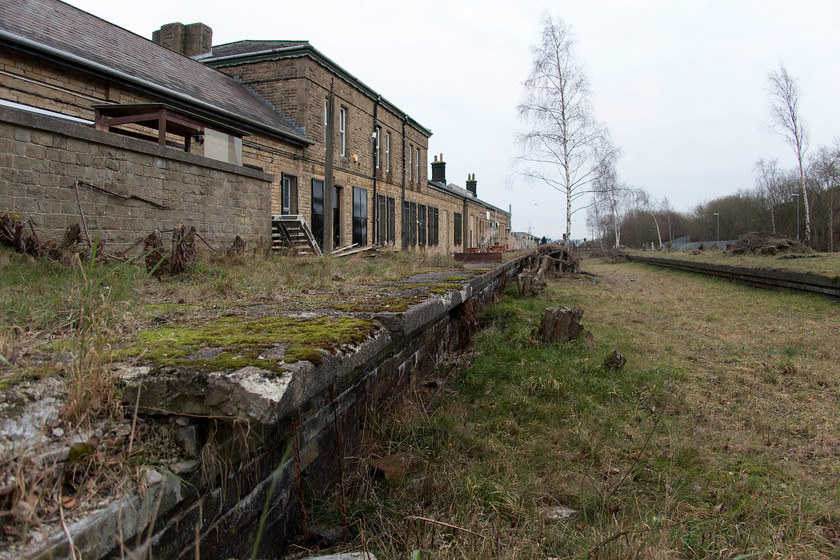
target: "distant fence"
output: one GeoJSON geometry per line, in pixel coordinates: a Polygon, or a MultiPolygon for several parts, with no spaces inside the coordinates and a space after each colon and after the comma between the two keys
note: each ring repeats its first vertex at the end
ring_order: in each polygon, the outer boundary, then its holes
{"type": "Polygon", "coordinates": [[[725,250],[729,244],[733,244],[737,242],[737,240],[706,241],[690,242],[690,238],[681,238],[674,240],[671,244],[672,248],[684,250],[691,250],[698,249],[702,246],[704,248],[710,248],[716,245],[719,248],[725,250]],[[681,239],[686,239],[686,241],[681,241],[681,239]]]}

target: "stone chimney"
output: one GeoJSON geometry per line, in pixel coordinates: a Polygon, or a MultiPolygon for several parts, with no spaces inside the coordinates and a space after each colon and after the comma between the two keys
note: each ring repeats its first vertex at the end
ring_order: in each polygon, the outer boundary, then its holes
{"type": "Polygon", "coordinates": [[[477,197],[477,182],[475,178],[475,174],[469,174],[466,183],[466,187],[469,192],[475,197],[477,197]]]}
{"type": "Polygon", "coordinates": [[[434,160],[431,165],[432,169],[432,181],[435,182],[446,185],[445,164],[442,153],[441,153],[439,159],[438,156],[434,156],[434,160]]]}
{"type": "Polygon", "coordinates": [[[186,25],[178,22],[163,25],[160,29],[153,32],[153,42],[189,57],[193,57],[210,53],[212,49],[212,28],[202,23],[194,23],[186,25]]]}

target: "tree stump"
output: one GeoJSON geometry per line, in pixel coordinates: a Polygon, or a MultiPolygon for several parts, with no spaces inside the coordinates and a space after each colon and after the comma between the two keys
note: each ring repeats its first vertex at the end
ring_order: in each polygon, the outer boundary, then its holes
{"type": "Polygon", "coordinates": [[[65,230],[60,246],[61,250],[68,250],[74,247],[82,241],[81,227],[78,223],[74,223],[65,230]]]}
{"type": "Polygon", "coordinates": [[[170,272],[173,276],[184,272],[189,265],[194,260],[196,253],[196,229],[193,227],[186,231],[183,225],[179,224],[174,227],[173,234],[170,272]]]}
{"type": "Polygon", "coordinates": [[[146,270],[156,276],[160,276],[169,267],[163,247],[163,242],[160,230],[156,229],[144,239],[143,246],[145,257],[146,270]]]}
{"type": "Polygon", "coordinates": [[[520,296],[526,295],[531,296],[537,295],[545,290],[547,283],[545,279],[545,273],[551,260],[547,257],[543,257],[538,261],[539,267],[535,261],[533,266],[527,268],[516,277],[518,292],[520,296]]]}
{"type": "Polygon", "coordinates": [[[539,332],[542,342],[558,341],[567,341],[575,339],[584,332],[584,327],[581,325],[580,320],[584,312],[580,307],[570,308],[561,306],[546,308],[540,324],[539,332]]]}
{"type": "Polygon", "coordinates": [[[238,235],[234,239],[232,246],[227,250],[227,256],[239,256],[243,255],[246,249],[246,244],[244,240],[238,235]]]}

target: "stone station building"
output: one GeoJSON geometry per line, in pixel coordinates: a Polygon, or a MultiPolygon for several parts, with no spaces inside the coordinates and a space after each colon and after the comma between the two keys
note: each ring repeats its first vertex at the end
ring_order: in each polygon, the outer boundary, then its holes
{"type": "Polygon", "coordinates": [[[166,24],[149,40],[57,0],[7,0],[0,18],[0,211],[16,211],[35,222],[40,233],[55,237],[84,213],[92,235],[117,248],[127,248],[153,229],[170,230],[177,222],[195,226],[208,239],[227,245],[236,234],[250,241],[270,238],[272,214],[303,215],[319,242],[338,247],[375,244],[408,250],[450,253],[508,244],[510,213],[477,199],[474,175],[467,179],[467,189],[446,183],[443,155],[433,161],[431,181],[427,174],[431,131],[305,41],[245,41],[213,46],[211,29],[203,24],[166,24]],[[333,235],[324,240],[324,222],[332,221],[333,235]]]}

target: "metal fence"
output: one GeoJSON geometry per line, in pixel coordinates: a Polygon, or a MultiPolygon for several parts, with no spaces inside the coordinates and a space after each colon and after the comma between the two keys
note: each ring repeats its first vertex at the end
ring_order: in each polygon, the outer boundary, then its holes
{"type": "Polygon", "coordinates": [[[725,250],[729,244],[735,244],[737,240],[704,241],[695,242],[691,242],[689,237],[682,237],[674,240],[671,244],[672,248],[684,250],[691,250],[698,249],[702,246],[704,248],[710,248],[716,245],[719,248],[725,250]]]}

